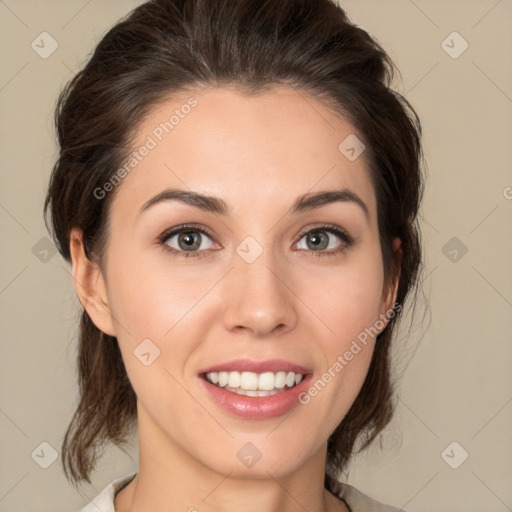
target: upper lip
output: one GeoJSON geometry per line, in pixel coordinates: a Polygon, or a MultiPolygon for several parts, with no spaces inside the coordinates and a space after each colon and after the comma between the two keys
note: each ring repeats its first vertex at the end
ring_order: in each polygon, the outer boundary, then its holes
{"type": "Polygon", "coordinates": [[[229,372],[233,371],[244,372],[244,371],[258,373],[283,371],[296,373],[305,375],[311,373],[311,370],[303,366],[281,359],[276,359],[262,360],[258,361],[244,358],[245,359],[237,359],[217,364],[214,366],[208,367],[198,372],[201,374],[224,371],[229,372]]]}

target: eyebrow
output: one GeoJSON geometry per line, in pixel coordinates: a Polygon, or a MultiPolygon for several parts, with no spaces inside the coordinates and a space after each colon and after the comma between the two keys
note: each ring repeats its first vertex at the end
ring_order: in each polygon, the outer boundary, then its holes
{"type": "MultiPolygon", "coordinates": [[[[138,215],[159,203],[176,200],[198,208],[204,211],[219,214],[225,216],[229,215],[233,210],[226,202],[219,198],[202,194],[197,192],[174,188],[169,188],[159,193],[144,203],[140,209],[138,215]]],[[[286,213],[290,214],[299,213],[312,210],[328,204],[339,202],[347,203],[348,202],[358,205],[363,211],[368,221],[369,219],[369,212],[368,208],[362,199],[354,192],[346,188],[338,190],[331,190],[305,194],[298,197],[286,213]]]]}

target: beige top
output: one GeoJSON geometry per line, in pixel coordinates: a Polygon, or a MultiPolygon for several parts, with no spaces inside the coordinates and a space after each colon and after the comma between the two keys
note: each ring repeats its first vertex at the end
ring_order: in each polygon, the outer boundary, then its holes
{"type": "MultiPolygon", "coordinates": [[[[383,504],[375,500],[364,494],[353,486],[339,482],[327,476],[326,480],[328,490],[344,502],[351,512],[405,512],[395,507],[383,504]]],[[[115,512],[114,501],[116,494],[124,487],[129,484],[136,474],[136,472],[118,478],[114,480],[102,490],[100,494],[95,498],[90,503],[80,510],[80,512],[115,512]]]]}

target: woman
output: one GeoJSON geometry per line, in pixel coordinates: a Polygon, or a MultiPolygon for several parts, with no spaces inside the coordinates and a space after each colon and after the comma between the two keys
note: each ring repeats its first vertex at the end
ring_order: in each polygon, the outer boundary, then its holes
{"type": "Polygon", "coordinates": [[[394,510],[339,480],[353,453],[368,446],[390,421],[393,410],[389,351],[404,300],[416,288],[422,256],[416,217],[422,194],[420,121],[406,100],[390,89],[393,65],[381,47],[364,31],[350,23],[343,10],[329,0],[153,0],[138,7],[104,36],[86,66],[61,93],[55,117],[61,150],[51,178],[44,210],[61,255],[72,264],[74,287],[83,306],[79,345],[80,400],[62,445],[64,472],[75,485],[89,479],[105,442],[122,446],[136,426],[139,446],[139,471],[116,479],[84,509],[121,512],[150,510],[341,511],[394,510]]]}

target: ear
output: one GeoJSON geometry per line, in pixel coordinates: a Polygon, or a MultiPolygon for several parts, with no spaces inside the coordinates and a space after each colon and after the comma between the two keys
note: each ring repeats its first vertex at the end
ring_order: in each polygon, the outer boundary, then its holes
{"type": "Polygon", "coordinates": [[[401,244],[401,240],[398,236],[393,239],[393,249],[398,265],[398,272],[392,284],[383,291],[383,298],[382,302],[383,306],[383,311],[380,312],[385,315],[387,311],[392,310],[395,303],[398,289],[398,285],[400,280],[401,270],[402,255],[403,253],[401,244]]]}
{"type": "Polygon", "coordinates": [[[85,254],[83,242],[83,236],[81,230],[77,228],[73,228],[70,233],[70,250],[72,262],[72,274],[74,286],[79,299],[91,319],[98,329],[111,336],[116,336],[116,333],[110,309],[105,282],[102,272],[98,264],[89,260],[85,254]]]}

